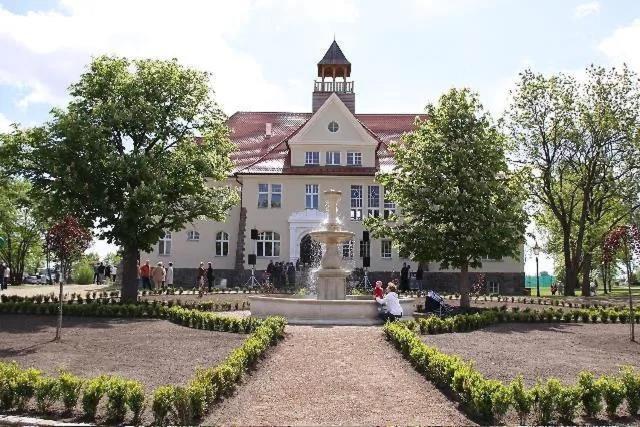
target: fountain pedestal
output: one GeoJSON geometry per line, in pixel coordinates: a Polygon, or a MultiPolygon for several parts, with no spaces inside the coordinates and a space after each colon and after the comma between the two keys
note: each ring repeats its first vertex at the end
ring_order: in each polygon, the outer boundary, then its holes
{"type": "Polygon", "coordinates": [[[349,272],[341,269],[327,269],[318,271],[317,276],[318,281],[317,286],[317,300],[346,300],[345,279],[349,272]]]}

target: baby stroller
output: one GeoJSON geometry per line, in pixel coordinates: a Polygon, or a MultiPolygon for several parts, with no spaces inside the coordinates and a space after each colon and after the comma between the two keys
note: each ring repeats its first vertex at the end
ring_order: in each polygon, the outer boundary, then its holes
{"type": "Polygon", "coordinates": [[[440,317],[444,317],[450,314],[453,309],[450,305],[446,304],[444,298],[436,292],[432,290],[429,290],[425,299],[425,312],[434,314],[440,317]]]}

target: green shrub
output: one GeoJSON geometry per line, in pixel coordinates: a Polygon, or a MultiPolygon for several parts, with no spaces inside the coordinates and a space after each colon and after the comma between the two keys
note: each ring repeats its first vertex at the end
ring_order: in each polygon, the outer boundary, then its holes
{"type": "Polygon", "coordinates": [[[562,386],[558,380],[554,378],[547,379],[546,385],[539,382],[533,387],[532,391],[534,398],[534,410],[536,417],[536,424],[544,425],[548,425],[552,419],[555,408],[555,398],[562,386]]]}
{"type": "Polygon", "coordinates": [[[51,406],[60,396],[60,390],[57,378],[40,377],[37,382],[35,390],[36,406],[38,412],[43,413],[48,412],[51,406]]]}
{"type": "Polygon", "coordinates": [[[73,275],[73,279],[74,283],[84,285],[90,284],[93,282],[94,272],[93,268],[89,264],[85,263],[78,263],[74,268],[73,275]]]}
{"type": "Polygon", "coordinates": [[[154,423],[161,426],[167,425],[173,406],[175,391],[175,386],[161,386],[156,389],[153,394],[152,410],[154,417],[154,423]]]}
{"type": "MultiPolygon", "coordinates": [[[[15,362],[11,363],[0,362],[0,409],[9,410],[13,408],[16,399],[15,380],[19,374],[19,370],[18,366],[15,362]]],[[[1,306],[7,303],[2,303],[1,306]]]]}
{"type": "Polygon", "coordinates": [[[95,419],[98,405],[107,388],[107,383],[109,379],[107,376],[101,375],[86,382],[83,391],[82,400],[82,404],[84,415],[90,419],[95,419]]]}
{"type": "Polygon", "coordinates": [[[63,371],[61,371],[58,381],[59,381],[60,393],[62,401],[67,412],[71,412],[76,406],[80,396],[83,384],[83,380],[80,378],[70,373],[63,371]]]}
{"type": "Polygon", "coordinates": [[[633,416],[637,415],[640,408],[640,376],[635,373],[631,367],[627,366],[622,369],[621,380],[624,386],[628,412],[633,416]]]}
{"type": "Polygon", "coordinates": [[[128,381],[122,378],[114,376],[109,378],[106,382],[105,387],[105,393],[107,397],[106,414],[108,420],[119,422],[125,419],[127,407],[126,405],[127,399],[127,393],[128,381]]]}
{"type": "Polygon", "coordinates": [[[522,375],[519,375],[516,379],[511,382],[509,386],[511,390],[511,396],[514,408],[519,418],[520,425],[526,425],[527,418],[531,411],[534,399],[533,393],[525,388],[522,375]]]}
{"type": "Polygon", "coordinates": [[[624,400],[625,396],[625,391],[623,383],[619,380],[615,378],[603,376],[597,380],[597,384],[602,391],[602,395],[605,403],[605,409],[609,419],[614,419],[618,408],[624,400]]]}
{"type": "Polygon", "coordinates": [[[578,387],[580,394],[580,399],[585,412],[588,417],[594,417],[602,410],[602,392],[592,373],[583,371],[578,374],[578,387]]]}
{"type": "Polygon", "coordinates": [[[560,388],[555,396],[555,409],[558,415],[559,422],[565,425],[572,425],[578,409],[580,398],[580,391],[578,387],[572,386],[565,386],[560,388]]]}
{"type": "Polygon", "coordinates": [[[14,397],[15,398],[14,405],[19,412],[23,412],[25,409],[29,401],[34,395],[41,377],[41,372],[35,369],[31,368],[23,371],[18,371],[13,385],[15,394],[14,397]]]}
{"type": "Polygon", "coordinates": [[[145,396],[143,387],[141,383],[133,380],[127,381],[127,385],[126,404],[133,414],[132,421],[134,425],[138,425],[144,408],[145,396]]]}

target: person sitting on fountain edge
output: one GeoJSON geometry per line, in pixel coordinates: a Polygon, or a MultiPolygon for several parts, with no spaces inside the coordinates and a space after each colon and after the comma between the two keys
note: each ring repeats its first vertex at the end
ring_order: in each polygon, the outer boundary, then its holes
{"type": "Polygon", "coordinates": [[[396,291],[396,285],[393,283],[389,283],[386,290],[387,294],[384,298],[376,298],[376,300],[379,304],[383,304],[387,306],[387,311],[380,313],[380,317],[381,317],[383,321],[394,321],[402,317],[403,313],[402,308],[400,304],[398,295],[396,291]]]}

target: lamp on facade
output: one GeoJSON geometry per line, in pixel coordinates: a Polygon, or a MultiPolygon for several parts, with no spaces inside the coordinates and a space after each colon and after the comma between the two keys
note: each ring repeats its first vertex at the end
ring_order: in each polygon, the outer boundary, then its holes
{"type": "Polygon", "coordinates": [[[538,257],[541,251],[541,249],[536,240],[534,247],[532,248],[535,256],[536,262],[536,296],[540,298],[540,294],[539,273],[539,259],[538,257]]]}

